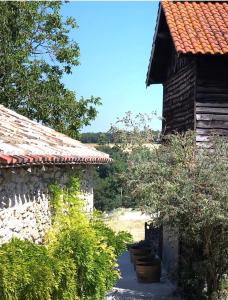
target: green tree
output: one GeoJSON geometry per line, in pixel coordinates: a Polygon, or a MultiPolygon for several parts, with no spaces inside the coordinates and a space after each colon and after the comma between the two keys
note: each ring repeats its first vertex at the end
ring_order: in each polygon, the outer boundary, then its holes
{"type": "Polygon", "coordinates": [[[95,208],[104,211],[109,211],[115,208],[122,207],[126,207],[133,206],[133,203],[129,199],[125,193],[122,176],[122,172],[127,168],[127,158],[128,154],[121,149],[121,148],[117,146],[114,147],[102,145],[96,149],[103,151],[107,153],[112,157],[113,161],[111,164],[98,166],[94,182],[94,202],[95,208]]]}
{"type": "Polygon", "coordinates": [[[113,141],[111,134],[107,132],[95,132],[97,133],[92,132],[89,132],[85,133],[81,133],[80,138],[80,140],[84,143],[94,143],[102,145],[112,143],[113,141]]]}
{"type": "Polygon", "coordinates": [[[227,238],[228,226],[227,210],[228,184],[228,143],[222,137],[213,136],[208,144],[200,147],[196,142],[196,138],[194,132],[189,132],[164,137],[166,141],[158,147],[152,149],[145,145],[145,140],[150,138],[149,126],[144,122],[137,122],[143,118],[139,115],[135,122],[128,116],[123,119],[124,126],[113,128],[113,132],[117,134],[118,140],[122,137],[124,147],[128,146],[129,152],[127,167],[122,174],[125,179],[125,190],[137,205],[155,217],[154,222],[158,225],[166,225],[172,228],[178,228],[182,249],[180,260],[179,280],[185,294],[184,299],[227,299],[222,290],[225,274],[227,274],[227,248],[228,242],[227,238]],[[141,127],[147,128],[142,137],[141,127]],[[127,127],[127,134],[123,129],[127,127]]]}
{"type": "Polygon", "coordinates": [[[74,92],[67,89],[62,82],[63,76],[71,74],[73,67],[78,65],[79,49],[78,44],[70,39],[69,34],[71,30],[77,27],[75,20],[70,17],[64,20],[60,13],[62,2],[50,1],[24,1],[20,2],[12,1],[2,1],[0,4],[0,17],[1,21],[0,34],[0,103],[28,117],[69,135],[73,137],[77,137],[81,126],[88,125],[97,115],[96,106],[100,104],[100,98],[92,97],[88,99],[81,98],[80,100],[76,100],[76,96],[74,92]]]}

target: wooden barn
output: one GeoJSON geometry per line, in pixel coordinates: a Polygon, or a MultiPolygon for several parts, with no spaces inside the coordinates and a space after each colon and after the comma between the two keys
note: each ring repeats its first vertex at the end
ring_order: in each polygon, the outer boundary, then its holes
{"type": "Polygon", "coordinates": [[[197,142],[204,142],[214,132],[221,135],[228,135],[228,2],[208,2],[204,1],[200,2],[184,1],[162,1],[159,6],[158,16],[146,81],[147,86],[154,84],[163,84],[163,131],[165,134],[175,132],[181,132],[189,129],[197,131],[197,142]]]}
{"type": "MultiPolygon", "coordinates": [[[[196,131],[197,135],[197,141],[200,143],[208,140],[211,134],[215,133],[228,136],[228,2],[208,2],[204,1],[200,2],[184,1],[162,1],[159,5],[158,16],[146,81],[147,86],[154,84],[163,84],[163,122],[162,127],[165,134],[176,132],[183,132],[190,129],[196,131]]],[[[162,235],[162,257],[164,265],[168,271],[172,271],[178,267],[179,259],[179,245],[178,234],[170,234],[171,231],[167,228],[163,228],[162,235]]]]}

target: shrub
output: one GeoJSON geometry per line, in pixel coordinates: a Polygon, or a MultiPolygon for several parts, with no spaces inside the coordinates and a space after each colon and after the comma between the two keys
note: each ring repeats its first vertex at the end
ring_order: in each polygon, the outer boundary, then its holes
{"type": "Polygon", "coordinates": [[[119,276],[116,263],[117,255],[121,254],[126,248],[126,244],[130,238],[127,233],[120,235],[116,234],[104,224],[99,214],[87,215],[83,212],[83,203],[78,199],[79,186],[79,182],[77,178],[71,178],[67,189],[63,191],[58,186],[51,186],[53,209],[55,212],[53,216],[53,224],[46,238],[47,243],[50,250],[54,256],[60,258],[64,256],[70,257],[74,262],[76,269],[75,277],[76,283],[76,294],[81,299],[102,300],[105,296],[106,292],[112,288],[119,276]]]}
{"type": "Polygon", "coordinates": [[[83,205],[78,196],[79,186],[79,182],[77,178],[72,178],[67,188],[63,190],[57,185],[50,186],[52,211],[52,226],[46,235],[44,245],[37,245],[30,242],[14,239],[0,247],[0,300],[76,300],[80,299],[91,300],[101,300],[105,298],[106,292],[112,288],[119,276],[116,263],[117,255],[121,254],[126,248],[126,243],[130,240],[130,236],[125,233],[115,234],[113,231],[103,224],[101,217],[96,214],[94,217],[86,214],[84,211],[83,205]]]}
{"type": "MultiPolygon", "coordinates": [[[[150,133],[149,124],[142,122],[138,123],[126,116],[123,122],[128,131],[128,135],[124,134],[123,139],[129,148],[128,166],[124,173],[126,193],[137,202],[138,206],[157,217],[155,221],[159,225],[167,225],[172,228],[178,228],[181,247],[179,282],[185,293],[185,299],[223,299],[221,292],[224,276],[227,272],[228,218],[227,217],[228,175],[228,143],[224,138],[212,135],[210,141],[201,148],[196,142],[196,137],[194,132],[179,133],[164,137],[164,143],[159,148],[151,150],[143,144],[145,137],[141,135],[140,127],[147,128],[150,133]]],[[[123,130],[124,129],[113,128],[119,139],[123,130]]]]}
{"type": "Polygon", "coordinates": [[[72,260],[66,257],[64,257],[60,260],[52,256],[50,256],[46,247],[42,245],[36,245],[28,241],[22,241],[17,239],[13,239],[8,243],[3,245],[0,249],[0,299],[5,300],[26,300],[71,299],[75,299],[75,281],[73,280],[75,272],[75,267],[72,260]]]}
{"type": "Polygon", "coordinates": [[[122,253],[127,250],[128,245],[132,243],[132,236],[130,233],[123,231],[116,233],[109,227],[104,223],[102,219],[102,215],[98,212],[94,212],[94,216],[91,220],[91,224],[97,233],[99,235],[103,237],[103,240],[110,248],[111,246],[116,256],[118,256],[122,253]]]}

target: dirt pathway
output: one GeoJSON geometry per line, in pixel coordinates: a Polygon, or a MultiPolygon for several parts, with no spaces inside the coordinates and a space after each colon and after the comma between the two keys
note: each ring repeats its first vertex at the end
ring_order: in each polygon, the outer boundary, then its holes
{"type": "Polygon", "coordinates": [[[119,259],[119,264],[122,276],[122,277],[118,282],[116,286],[111,293],[108,294],[106,299],[109,300],[152,300],[181,300],[178,298],[173,296],[173,291],[174,293],[175,288],[170,282],[167,277],[163,271],[162,277],[160,283],[155,283],[145,284],[137,282],[136,274],[134,270],[133,266],[130,262],[129,253],[125,252],[119,259]]]}

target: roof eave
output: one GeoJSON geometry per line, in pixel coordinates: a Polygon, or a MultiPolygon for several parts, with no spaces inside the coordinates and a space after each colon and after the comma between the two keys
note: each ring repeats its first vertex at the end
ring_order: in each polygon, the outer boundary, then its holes
{"type": "Polygon", "coordinates": [[[29,155],[23,156],[5,155],[1,154],[0,157],[0,169],[4,168],[19,167],[41,166],[44,165],[101,165],[111,163],[113,160],[109,157],[91,157],[61,156],[54,155],[49,156],[29,155]]]}
{"type": "Polygon", "coordinates": [[[153,83],[160,83],[153,80],[151,80],[150,75],[152,66],[153,58],[154,60],[154,55],[156,44],[156,42],[158,31],[161,15],[161,3],[159,3],[158,13],[156,23],[155,31],[153,39],[151,53],[150,57],[149,62],[147,73],[146,82],[146,87],[153,83]]]}

